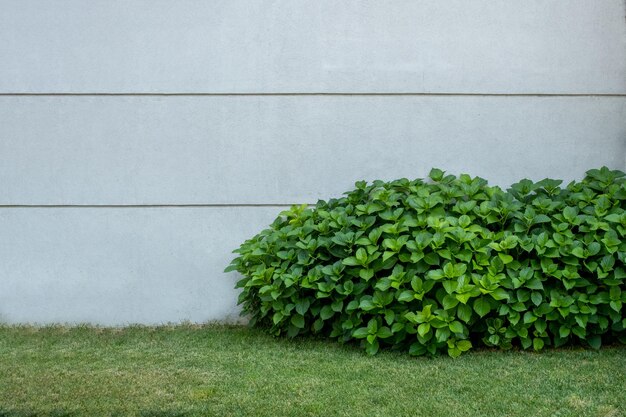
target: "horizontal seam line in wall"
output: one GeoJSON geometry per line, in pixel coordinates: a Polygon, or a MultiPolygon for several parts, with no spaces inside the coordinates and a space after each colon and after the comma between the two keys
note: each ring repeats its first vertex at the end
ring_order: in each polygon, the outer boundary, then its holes
{"type": "Polygon", "coordinates": [[[42,93],[0,93],[0,97],[39,96],[61,97],[66,96],[160,96],[206,96],[227,97],[231,96],[235,97],[240,96],[455,96],[500,97],[626,97],[626,93],[622,94],[614,93],[452,93],[448,92],[444,93],[429,93],[407,92],[392,93],[390,92],[340,92],[327,93],[319,92],[295,92],[273,93],[192,93],[161,92],[157,93],[135,92],[99,93],[91,92],[75,93],[70,92],[64,93],[40,92],[42,93]]]}
{"type": "Polygon", "coordinates": [[[294,205],[300,205],[304,204],[309,205],[314,205],[311,203],[295,203],[291,204],[281,203],[259,203],[229,204],[226,203],[222,204],[99,204],[15,204],[0,204],[0,209],[7,208],[191,208],[196,207],[217,208],[240,207],[290,207],[294,205]]]}

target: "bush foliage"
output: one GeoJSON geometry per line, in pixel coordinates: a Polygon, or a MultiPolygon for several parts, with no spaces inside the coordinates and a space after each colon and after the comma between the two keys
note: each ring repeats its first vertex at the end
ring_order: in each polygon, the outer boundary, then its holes
{"type": "Polygon", "coordinates": [[[507,349],[517,345],[525,349],[579,343],[598,349],[603,342],[626,341],[626,267],[626,183],[623,172],[605,168],[589,170],[584,180],[561,187],[562,181],[547,179],[535,183],[525,178],[505,191],[478,177],[445,175],[440,169],[432,169],[429,179],[360,182],[342,198],[318,202],[314,207],[296,206],[281,213],[270,227],[242,244],[227,271],[236,270],[244,276],[236,285],[243,289],[238,300],[253,324],[263,325],[274,335],[316,334],[346,342],[357,339],[370,355],[384,348],[407,350],[411,355],[434,354],[445,351],[454,358],[474,346],[483,345],[507,349]]]}

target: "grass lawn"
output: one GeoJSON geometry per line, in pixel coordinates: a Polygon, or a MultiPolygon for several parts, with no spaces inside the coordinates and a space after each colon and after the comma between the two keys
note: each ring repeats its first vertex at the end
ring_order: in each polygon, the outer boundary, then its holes
{"type": "Polygon", "coordinates": [[[134,327],[119,329],[79,327],[0,327],[0,416],[111,416],[116,415],[161,416],[546,416],[623,416],[626,411],[626,347],[605,348],[598,352],[576,349],[547,350],[542,353],[483,351],[470,352],[455,360],[448,357],[430,358],[412,358],[404,354],[385,352],[370,358],[358,349],[323,341],[276,339],[245,327],[182,325],[156,328],[134,327]]]}

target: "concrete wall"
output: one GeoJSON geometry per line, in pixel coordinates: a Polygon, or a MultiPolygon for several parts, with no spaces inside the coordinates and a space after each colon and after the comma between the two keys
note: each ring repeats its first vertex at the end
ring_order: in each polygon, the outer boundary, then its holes
{"type": "Polygon", "coordinates": [[[503,187],[523,177],[579,179],[586,169],[603,165],[626,169],[626,12],[623,0],[431,1],[212,1],[108,0],[78,1],[0,0],[0,320],[10,322],[88,322],[102,324],[150,323],[236,319],[236,274],[222,274],[233,248],[271,222],[286,205],[337,196],[358,180],[424,177],[432,166],[482,176],[503,187]]]}

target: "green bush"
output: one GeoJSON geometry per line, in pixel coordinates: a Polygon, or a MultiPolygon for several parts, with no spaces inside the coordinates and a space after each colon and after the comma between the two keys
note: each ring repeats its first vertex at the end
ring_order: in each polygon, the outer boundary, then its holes
{"type": "Polygon", "coordinates": [[[626,259],[626,183],[623,172],[603,168],[588,171],[584,179],[561,188],[562,181],[546,179],[536,183],[526,179],[512,185],[508,191],[489,186],[484,179],[449,175],[438,169],[432,169],[429,181],[401,179],[389,182],[360,182],[342,198],[318,202],[314,207],[298,206],[281,213],[274,223],[234,251],[239,254],[225,271],[237,270],[244,276],[236,285],[243,289],[238,300],[253,324],[264,326],[274,335],[316,334],[346,342],[357,339],[370,355],[383,348],[406,350],[412,355],[433,354],[446,350],[453,358],[477,345],[542,349],[546,345],[558,346],[579,342],[597,349],[603,342],[626,341],[626,292],[624,263],[626,259]]]}

